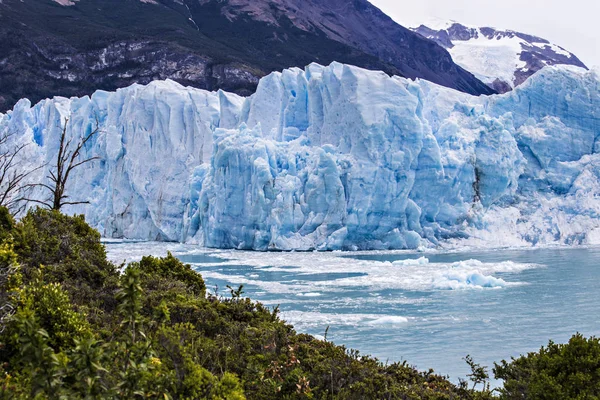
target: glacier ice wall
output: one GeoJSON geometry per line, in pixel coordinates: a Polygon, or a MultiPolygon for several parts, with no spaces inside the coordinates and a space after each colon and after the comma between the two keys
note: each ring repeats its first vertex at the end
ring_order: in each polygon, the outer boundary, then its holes
{"type": "MultiPolygon", "coordinates": [[[[64,210],[68,212],[84,213],[91,224],[99,229],[104,236],[163,240],[181,240],[184,224],[183,213],[189,202],[189,178],[194,167],[210,161],[213,131],[217,127],[234,127],[244,99],[232,94],[206,92],[184,88],[171,81],[154,83],[147,86],[134,85],[114,93],[99,91],[90,97],[46,100],[32,107],[27,99],[17,104],[13,111],[0,118],[0,131],[16,133],[31,144],[28,148],[28,165],[48,165],[33,177],[36,182],[43,181],[53,163],[65,118],[69,118],[67,135],[75,137],[91,131],[98,124],[101,130],[83,150],[82,158],[98,156],[99,160],[75,169],[67,187],[67,193],[74,200],[90,200],[88,206],[74,206],[64,210]]],[[[26,197],[45,200],[48,196],[39,188],[26,197]]]]}
{"type": "MultiPolygon", "coordinates": [[[[552,67],[542,70],[513,92],[500,96],[474,97],[421,80],[413,81],[336,63],[326,67],[313,64],[303,70],[295,68],[263,77],[254,96],[244,98],[222,92],[211,93],[181,86],[171,81],[132,86],[113,93],[97,92],[90,97],[46,100],[34,106],[24,99],[11,112],[0,116],[0,132],[17,132],[20,140],[29,141],[27,161],[30,165],[52,164],[63,119],[69,116],[68,135],[80,135],[99,124],[101,131],[85,149],[85,155],[100,157],[75,172],[68,190],[72,196],[90,200],[90,204],[71,207],[65,211],[81,213],[107,237],[188,241],[208,246],[266,250],[271,249],[397,249],[468,241],[483,246],[512,244],[589,243],[600,241],[600,143],[600,80],[597,73],[569,67],[552,67]]],[[[32,181],[44,181],[44,168],[32,176],[32,181]]],[[[28,196],[45,196],[39,188],[28,196]]]]}

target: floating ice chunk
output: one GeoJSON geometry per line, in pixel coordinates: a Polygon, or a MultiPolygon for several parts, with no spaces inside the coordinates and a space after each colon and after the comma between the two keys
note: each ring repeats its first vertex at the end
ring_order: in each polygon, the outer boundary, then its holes
{"type": "Polygon", "coordinates": [[[381,317],[368,322],[369,325],[402,325],[408,322],[408,318],[400,316],[393,316],[387,315],[389,316],[383,316],[381,317]]]}
{"type": "Polygon", "coordinates": [[[351,313],[345,314],[323,313],[312,311],[307,312],[299,311],[286,311],[281,313],[282,318],[295,326],[301,326],[301,329],[321,327],[325,328],[330,325],[340,326],[343,325],[350,326],[369,325],[373,326],[386,325],[404,325],[409,321],[408,318],[400,316],[371,314],[355,314],[351,313]]]}
{"type": "Polygon", "coordinates": [[[477,271],[448,271],[433,280],[433,287],[437,289],[449,289],[453,290],[471,288],[499,288],[504,287],[508,284],[504,280],[487,275],[485,275],[477,271]]]}
{"type": "Polygon", "coordinates": [[[429,264],[429,259],[425,257],[421,257],[415,260],[411,259],[400,260],[392,262],[392,265],[396,266],[413,265],[424,265],[429,264]]]}

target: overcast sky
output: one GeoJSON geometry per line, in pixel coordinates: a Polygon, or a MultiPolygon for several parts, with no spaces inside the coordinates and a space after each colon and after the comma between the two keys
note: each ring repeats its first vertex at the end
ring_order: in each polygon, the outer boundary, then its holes
{"type": "Polygon", "coordinates": [[[600,0],[422,0],[409,2],[398,0],[369,0],[403,26],[410,27],[417,26],[432,19],[454,20],[468,25],[487,26],[518,31],[542,37],[572,52],[589,66],[600,66],[600,28],[598,22],[600,15],[600,0]]]}

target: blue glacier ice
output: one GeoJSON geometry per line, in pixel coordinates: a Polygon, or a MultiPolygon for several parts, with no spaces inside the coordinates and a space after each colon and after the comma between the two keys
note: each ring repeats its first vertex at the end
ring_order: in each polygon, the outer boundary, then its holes
{"type": "MultiPolygon", "coordinates": [[[[246,98],[223,92],[207,92],[164,80],[109,92],[97,91],[91,97],[47,99],[33,106],[24,98],[6,115],[0,114],[0,132],[17,132],[16,139],[30,143],[22,163],[30,166],[52,164],[64,118],[69,118],[68,135],[81,135],[99,125],[102,131],[85,147],[83,156],[96,156],[100,159],[75,171],[67,191],[77,200],[90,200],[90,204],[70,207],[64,211],[83,214],[105,237],[181,241],[213,247],[267,250],[397,249],[467,244],[485,246],[600,243],[600,78],[598,72],[569,67],[546,67],[509,94],[475,97],[422,80],[413,81],[337,63],[326,66],[315,65],[273,73],[262,79],[255,94],[246,98]]],[[[47,166],[29,177],[34,182],[45,181],[47,166]]],[[[28,196],[42,199],[45,193],[37,187],[28,196]]]]}

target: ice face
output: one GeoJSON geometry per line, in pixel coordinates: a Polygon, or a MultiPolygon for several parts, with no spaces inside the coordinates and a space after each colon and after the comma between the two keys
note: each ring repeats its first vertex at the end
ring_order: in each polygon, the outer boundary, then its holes
{"type": "MultiPolygon", "coordinates": [[[[490,245],[594,242],[600,233],[600,164],[597,137],[600,133],[600,80],[596,73],[569,67],[548,67],[512,92],[502,96],[475,97],[420,80],[412,81],[333,62],[326,67],[313,64],[303,70],[295,68],[264,77],[253,96],[245,98],[222,92],[213,93],[181,86],[171,81],[132,86],[113,93],[97,92],[90,98],[46,100],[32,107],[25,99],[0,119],[0,131],[17,131],[21,140],[32,142],[27,163],[52,165],[63,118],[69,117],[69,136],[92,130],[97,122],[102,130],[85,149],[86,155],[100,158],[76,171],[68,187],[69,194],[90,200],[90,204],[72,207],[64,211],[82,213],[104,236],[193,242],[212,247],[269,250],[397,249],[468,241],[484,246],[490,245]]],[[[43,180],[47,173],[41,169],[32,179],[43,180]]],[[[29,196],[44,197],[40,188],[29,196]]]]}
{"type": "MultiPolygon", "coordinates": [[[[82,158],[98,156],[98,160],[75,169],[66,192],[75,201],[90,200],[90,205],[67,208],[67,212],[84,213],[88,221],[105,236],[146,239],[181,240],[185,224],[183,214],[190,201],[190,178],[192,169],[211,160],[213,129],[222,126],[229,127],[237,125],[236,117],[241,113],[242,99],[235,95],[220,93],[212,93],[185,88],[171,81],[164,81],[144,86],[136,85],[111,93],[99,91],[90,97],[68,99],[60,98],[43,101],[32,108],[27,100],[23,100],[0,121],[0,130],[4,132],[16,132],[32,144],[27,148],[35,153],[25,160],[28,165],[48,165],[34,176],[39,181],[48,175],[47,169],[53,165],[62,128],[65,118],[69,118],[67,137],[75,137],[91,131],[99,124],[100,132],[83,148],[82,158]]],[[[29,197],[45,200],[47,195],[38,187],[29,197]]]]}

